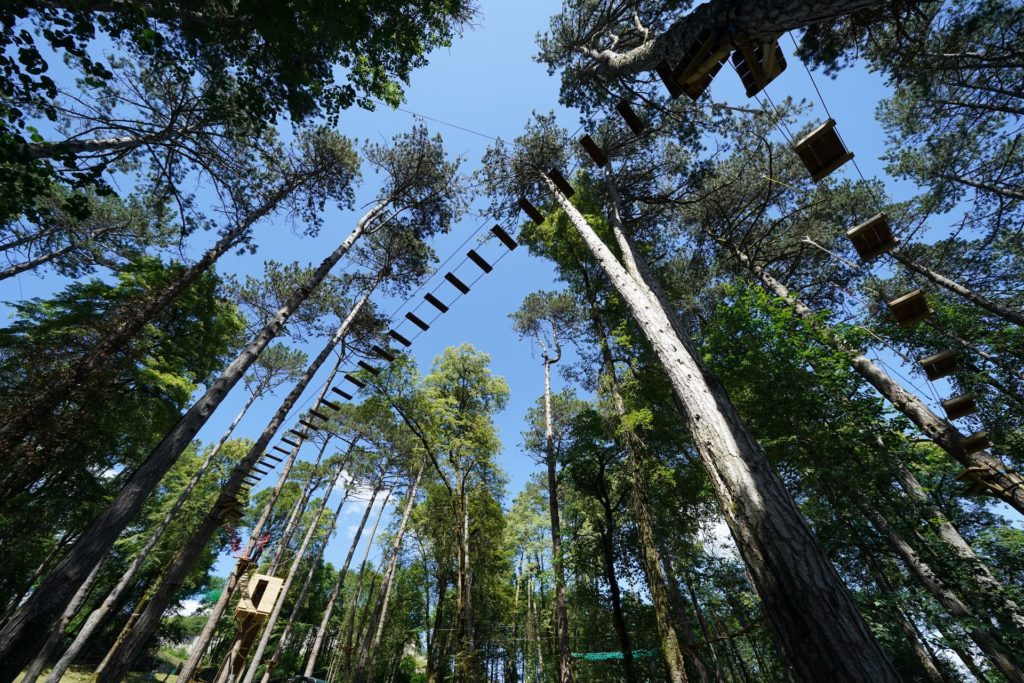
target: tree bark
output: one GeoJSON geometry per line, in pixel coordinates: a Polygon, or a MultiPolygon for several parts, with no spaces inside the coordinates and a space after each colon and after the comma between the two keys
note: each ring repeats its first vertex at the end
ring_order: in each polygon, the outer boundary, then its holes
{"type": "MultiPolygon", "coordinates": [[[[345,606],[341,595],[350,564],[377,496],[381,488],[381,484],[379,480],[374,489],[367,505],[336,581],[325,608],[313,642],[309,652],[303,675],[307,677],[313,677],[318,657],[324,641],[330,619],[336,604],[340,607],[345,606]]],[[[373,528],[375,534],[376,528],[376,523],[373,528]]],[[[386,497],[384,504],[388,503],[386,497]]]]}
{"type": "Polygon", "coordinates": [[[934,527],[941,540],[966,564],[969,569],[966,573],[972,585],[969,592],[997,603],[996,608],[1001,616],[1010,622],[1014,628],[1024,634],[1024,615],[1014,600],[1008,596],[1006,589],[993,573],[986,563],[979,558],[957,529],[931,500],[913,473],[904,464],[896,463],[896,477],[905,493],[922,511],[922,517],[934,527]]]}
{"type": "Polygon", "coordinates": [[[862,619],[841,580],[755,440],[747,430],[717,378],[701,364],[691,341],[667,309],[627,272],[571,202],[545,177],[551,192],[595,258],[623,298],[658,357],[684,410],[684,419],[741,554],[750,571],[767,616],[801,681],[897,681],[897,674],[862,619]]]}
{"type": "MultiPolygon", "coordinates": [[[[623,657],[624,678],[627,683],[636,683],[637,679],[632,651],[631,641],[621,602],[621,594],[615,569],[614,538],[613,540],[614,518],[610,502],[606,495],[599,498],[603,510],[604,522],[599,531],[605,577],[608,582],[612,608],[613,623],[618,636],[623,657]]],[[[601,476],[603,480],[604,471],[602,466],[601,476]]]]}
{"type": "Polygon", "coordinates": [[[593,62],[585,70],[585,74],[608,79],[627,76],[652,69],[665,58],[674,64],[684,58],[701,33],[708,31],[716,32],[728,41],[735,35],[742,35],[752,42],[776,39],[780,34],[882,4],[877,0],[829,0],[823,1],[801,0],[795,2],[786,0],[711,0],[696,7],[661,33],[646,40],[635,48],[622,52],[582,49],[593,62]]]}
{"type": "MultiPolygon", "coordinates": [[[[126,672],[148,637],[146,630],[155,628],[162,613],[195,560],[222,521],[225,509],[239,495],[243,480],[253,465],[262,457],[272,435],[265,430],[246,456],[237,465],[223,488],[220,498],[196,533],[175,557],[157,594],[159,599],[150,602],[131,635],[121,646],[117,659],[110,666],[112,673],[99,678],[100,683],[116,680],[126,672]]],[[[237,365],[244,357],[245,365],[233,373],[231,365],[222,377],[231,376],[233,386],[269,343],[287,318],[314,290],[361,233],[362,229],[358,227],[289,299],[276,316],[232,365],[237,365]]],[[[369,295],[368,291],[348,315],[334,337],[343,336],[354,320],[361,306],[369,295]]],[[[202,418],[203,423],[225,395],[226,391],[215,397],[216,402],[202,418]]],[[[232,593],[236,584],[225,585],[222,595],[232,593]]],[[[189,435],[190,440],[202,425],[194,423],[189,435]]],[[[216,387],[216,383],[200,402],[209,397],[216,387]]],[[[176,457],[184,448],[187,443],[181,445],[176,457]]],[[[250,545],[256,540],[250,537],[250,545]]],[[[189,420],[187,414],[182,422],[189,420]]]]}
{"type": "Polygon", "coordinates": [[[1024,313],[1020,312],[981,296],[972,290],[918,263],[899,251],[890,251],[890,255],[897,261],[911,270],[923,276],[930,281],[942,287],[975,305],[1017,326],[1024,327],[1024,313]]]}
{"type": "Polygon", "coordinates": [[[870,384],[900,412],[911,421],[930,439],[965,467],[979,468],[983,473],[978,477],[993,484],[1000,490],[991,493],[1024,515],[1024,477],[1003,465],[998,459],[986,452],[968,453],[964,447],[965,437],[951,423],[935,414],[917,397],[905,389],[862,353],[848,347],[826,326],[818,322],[812,310],[792,294],[788,288],[769,274],[734,245],[719,239],[746,268],[770,291],[790,306],[796,315],[821,333],[827,343],[846,357],[852,369],[870,384]]]}
{"type": "Polygon", "coordinates": [[[941,580],[908,543],[894,530],[880,513],[870,508],[864,508],[863,511],[892,550],[903,563],[909,572],[913,574],[951,616],[961,622],[971,639],[986,655],[994,666],[998,670],[1012,683],[1024,683],[1024,672],[1015,662],[1012,655],[999,639],[998,635],[982,625],[984,621],[977,618],[959,596],[941,580]]]}
{"type": "Polygon", "coordinates": [[[105,558],[96,564],[65,610],[60,619],[51,632],[47,640],[21,679],[21,683],[33,683],[37,680],[50,656],[56,648],[63,636],[67,626],[84,603],[104,563],[105,558]]]}
{"type": "Polygon", "coordinates": [[[867,548],[859,547],[860,553],[880,592],[890,603],[890,610],[897,624],[903,633],[929,681],[933,683],[949,683],[939,663],[931,652],[922,641],[915,626],[895,601],[896,596],[891,584],[885,575],[882,567],[874,560],[873,555],[867,548]]]}

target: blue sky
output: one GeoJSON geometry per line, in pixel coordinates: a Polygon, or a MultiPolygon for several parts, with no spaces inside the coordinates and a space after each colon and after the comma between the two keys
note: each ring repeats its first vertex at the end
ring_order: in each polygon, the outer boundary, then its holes
{"type": "MultiPolygon", "coordinates": [[[[572,131],[580,124],[575,114],[558,106],[559,79],[534,60],[536,34],[545,29],[555,4],[538,0],[482,0],[478,23],[447,50],[432,54],[428,66],[414,73],[402,108],[436,120],[422,120],[431,130],[442,133],[450,153],[465,156],[467,171],[476,169],[491,137],[515,138],[533,112],[556,111],[562,124],[572,131]]],[[[553,287],[552,267],[519,249],[505,257],[425,333],[418,337],[412,349],[423,371],[444,347],[466,342],[491,355],[493,371],[507,379],[512,393],[508,406],[497,420],[504,446],[499,461],[510,478],[509,494],[514,494],[538,467],[520,448],[523,416],[543,389],[541,363],[528,342],[520,342],[512,332],[508,316],[529,292],[553,287]]],[[[840,131],[866,177],[884,176],[881,160],[885,138],[874,118],[874,109],[886,92],[880,77],[861,68],[844,71],[835,82],[820,74],[815,77],[840,131]]],[[[331,211],[318,238],[301,240],[273,219],[256,228],[256,254],[230,255],[219,265],[220,273],[259,275],[264,260],[317,262],[350,230],[357,214],[331,211]]],[[[417,120],[408,113],[382,107],[375,111],[349,110],[341,116],[339,130],[349,137],[380,142],[408,129],[417,120]]],[[[790,66],[767,90],[776,103],[787,96],[812,101],[814,117],[825,118],[807,73],[792,53],[793,41],[786,35],[781,41],[790,66]]],[[[0,284],[0,300],[7,301],[49,294],[65,283],[51,272],[42,279],[30,273],[0,284]]],[[[480,226],[486,231],[493,222],[472,212],[448,235],[436,241],[435,248],[442,260],[456,252],[452,265],[462,262],[465,249],[454,250],[480,226]]],[[[242,387],[238,387],[199,435],[208,444],[216,439],[238,411],[244,399],[242,387]]],[[[713,100],[749,106],[734,72],[726,67],[710,87],[713,100]]],[[[282,392],[256,404],[236,432],[236,436],[256,436],[276,408],[282,392]]],[[[346,550],[350,537],[346,530],[358,521],[359,505],[351,505],[343,515],[327,558],[337,563],[346,550]]],[[[505,250],[492,239],[480,251],[491,262],[505,250]]],[[[910,196],[914,188],[889,180],[889,191],[899,198],[910,196]]],[[[374,185],[371,173],[358,193],[361,202],[372,200],[374,185]]],[[[463,263],[456,272],[467,282],[480,273],[472,263],[463,263]]],[[[195,239],[188,255],[195,258],[206,245],[195,239]]],[[[319,388],[315,381],[299,405],[306,405],[319,388]]],[[[447,300],[453,292],[442,285],[438,295],[447,300]]],[[[443,269],[425,289],[433,290],[443,275],[443,269]]],[[[951,220],[939,220],[937,233],[942,234],[951,220]]],[[[384,301],[380,308],[389,313],[395,305],[384,301]]],[[[312,356],[320,346],[318,341],[306,349],[312,356]]],[[[850,163],[839,174],[855,173],[850,163]]],[[[555,389],[561,388],[561,377],[555,376],[555,389]]],[[[223,572],[228,566],[223,559],[217,568],[223,572]]],[[[850,226],[835,225],[837,232],[850,226]]],[[[263,483],[272,483],[273,473],[263,483]]]]}

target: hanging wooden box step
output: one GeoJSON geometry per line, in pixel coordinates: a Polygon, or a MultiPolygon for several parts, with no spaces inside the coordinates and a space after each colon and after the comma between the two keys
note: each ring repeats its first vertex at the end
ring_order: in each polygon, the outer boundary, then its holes
{"type": "MultiPolygon", "coordinates": [[[[510,251],[514,250],[519,244],[503,229],[497,225],[491,228],[491,231],[506,247],[510,251]]],[[[468,287],[462,294],[468,293],[468,287]]],[[[447,278],[450,273],[445,278],[452,282],[451,278],[447,278]]],[[[453,283],[457,288],[459,284],[453,283]]]]}
{"type": "Polygon", "coordinates": [[[929,307],[923,290],[918,289],[888,302],[888,306],[898,325],[903,328],[907,328],[931,316],[933,312],[929,307]]]}
{"type": "Polygon", "coordinates": [[[396,359],[394,355],[390,349],[386,349],[378,345],[374,345],[371,347],[375,354],[376,354],[383,359],[388,362],[392,362],[396,359]]]}
{"type": "Polygon", "coordinates": [[[536,207],[528,200],[525,197],[521,197],[518,201],[519,207],[538,225],[544,222],[544,217],[536,207]]]}
{"type": "Polygon", "coordinates": [[[744,44],[739,46],[732,56],[732,62],[744,86],[747,97],[753,97],[786,69],[786,62],[781,47],[776,39],[769,42],[761,42],[754,44],[744,44]]]}
{"type": "Polygon", "coordinates": [[[922,367],[928,379],[932,381],[945,377],[956,371],[957,367],[957,357],[954,351],[945,350],[928,357],[923,358],[918,361],[922,367]]]}
{"type": "Polygon", "coordinates": [[[673,78],[673,70],[668,61],[664,59],[656,65],[655,70],[668,92],[671,99],[676,99],[683,91],[675,82],[673,78]]]}
{"type": "Polygon", "coordinates": [[[645,129],[645,125],[643,121],[635,112],[627,100],[620,100],[616,106],[616,110],[624,120],[631,130],[637,135],[642,134],[645,129]]]}
{"type": "Polygon", "coordinates": [[[449,308],[435,296],[431,293],[424,294],[424,299],[442,313],[448,312],[449,308]]]}
{"type": "Polygon", "coordinates": [[[959,481],[964,482],[973,481],[984,475],[988,472],[988,468],[977,466],[973,466],[965,469],[958,474],[956,478],[959,481]]]}
{"type": "Polygon", "coordinates": [[[975,453],[987,449],[991,445],[986,431],[978,431],[966,437],[963,442],[964,447],[967,453],[975,453]]]}
{"type": "Polygon", "coordinates": [[[973,396],[969,394],[964,394],[940,402],[949,420],[955,420],[977,412],[977,406],[973,396]]]}
{"type": "Polygon", "coordinates": [[[249,616],[263,618],[269,617],[283,586],[283,579],[269,575],[253,574],[241,592],[242,594],[236,609],[235,616],[249,616]]]}
{"type": "Polygon", "coordinates": [[[697,100],[706,90],[728,58],[731,47],[729,41],[710,29],[705,29],[689,47],[686,54],[677,65],[671,77],[679,89],[693,100],[697,100]]]}
{"type": "Polygon", "coordinates": [[[592,161],[597,167],[602,168],[607,164],[607,157],[601,147],[586,133],[580,138],[579,142],[592,161]]]}
{"type": "Polygon", "coordinates": [[[846,234],[860,257],[865,262],[870,261],[893,249],[899,242],[892,233],[888,218],[885,213],[879,213],[866,221],[848,230],[846,234]]]}
{"type": "Polygon", "coordinates": [[[812,181],[817,182],[826,177],[848,161],[854,158],[854,154],[848,151],[835,128],[836,123],[833,119],[829,119],[824,123],[812,131],[795,143],[794,150],[804,164],[810,174],[812,181]]]}
{"type": "Polygon", "coordinates": [[[378,368],[370,364],[364,360],[360,360],[356,362],[359,367],[373,375],[378,375],[380,371],[378,368]]]}
{"type": "Polygon", "coordinates": [[[552,167],[546,174],[553,184],[557,187],[560,192],[568,198],[573,196],[575,192],[570,183],[565,178],[558,169],[552,167]]]}

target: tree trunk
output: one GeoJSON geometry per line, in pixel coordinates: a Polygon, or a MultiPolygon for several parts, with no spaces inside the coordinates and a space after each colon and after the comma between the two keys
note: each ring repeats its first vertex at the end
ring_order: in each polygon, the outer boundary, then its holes
{"type": "Polygon", "coordinates": [[[965,437],[952,424],[936,415],[917,397],[905,389],[862,353],[848,347],[827,327],[818,322],[813,312],[790,292],[787,287],[770,275],[733,244],[726,242],[726,246],[751,273],[760,280],[764,287],[788,304],[796,315],[821,333],[825,341],[847,358],[852,369],[869,383],[899,411],[916,425],[930,439],[965,467],[980,468],[984,473],[978,477],[995,485],[998,489],[993,495],[1024,514],[1024,477],[1006,467],[997,459],[986,452],[967,453],[963,444],[965,437]]]}
{"type": "Polygon", "coordinates": [[[199,129],[198,125],[177,130],[171,127],[145,135],[124,136],[88,139],[70,139],[58,142],[31,143],[23,147],[28,160],[51,159],[67,156],[89,155],[130,150],[149,144],[162,143],[169,139],[199,129]]]}
{"type": "MultiPolygon", "coordinates": [[[[140,466],[106,509],[98,517],[17,614],[0,633],[0,681],[12,679],[32,656],[31,645],[45,639],[49,627],[57,618],[95,563],[109,551],[117,537],[142,506],[159,482],[234,386],[283,327],[291,315],[313,292],[363,233],[369,223],[384,209],[378,205],[362,217],[348,237],[327,257],[263,328],[248,346],[210,387],[204,396],[196,402],[140,466]]],[[[225,484],[221,499],[221,506],[235,499],[249,470],[263,454],[261,450],[246,456],[225,484]]],[[[222,506],[215,516],[200,527],[211,535],[221,522],[222,506]]],[[[190,544],[199,553],[205,543],[190,544]]],[[[193,556],[185,559],[190,564],[193,556]]]]}
{"type": "Polygon", "coordinates": [[[197,485],[252,404],[260,395],[256,391],[248,400],[196,471],[175,502],[138,552],[130,565],[103,601],[89,616],[83,624],[74,640],[48,675],[45,683],[58,683],[102,622],[110,612],[117,608],[125,591],[131,586],[135,577],[197,485]]]}
{"type": "Polygon", "coordinates": [[[298,572],[302,560],[309,545],[319,528],[319,523],[343,467],[338,467],[336,471],[332,472],[330,482],[298,548],[293,557],[277,599],[263,627],[262,635],[256,648],[252,655],[251,662],[243,679],[243,683],[253,683],[265,651],[273,634],[273,630],[284,606],[287,595],[298,572]]]}
{"type": "MultiPolygon", "coordinates": [[[[321,620],[312,645],[309,652],[303,675],[307,677],[313,677],[317,660],[324,641],[330,619],[336,603],[340,608],[344,606],[343,598],[339,601],[351,561],[377,496],[381,488],[381,484],[379,480],[369,500],[343,564],[324,610],[321,620]]],[[[373,528],[375,534],[376,528],[376,523],[373,528]]],[[[383,506],[387,503],[386,497],[383,506]]]]}
{"type": "Polygon", "coordinates": [[[392,551],[382,587],[379,593],[376,607],[374,611],[378,616],[376,626],[371,639],[368,631],[369,646],[363,648],[356,670],[354,679],[356,683],[372,683],[375,671],[377,656],[388,614],[394,579],[396,574],[403,537],[414,505],[417,491],[426,464],[420,466],[414,481],[407,494],[407,500],[401,521],[392,546],[392,551]]]}
{"type": "Polygon", "coordinates": [[[914,549],[894,530],[880,513],[870,508],[864,508],[863,511],[892,550],[903,563],[909,572],[913,574],[951,616],[961,622],[971,639],[987,656],[993,665],[998,670],[1012,683],[1024,683],[1024,673],[1013,660],[1012,653],[1008,652],[996,633],[983,626],[984,621],[978,619],[956,593],[948,587],[918,555],[914,549]]]}
{"type": "Polygon", "coordinates": [[[646,40],[636,47],[624,52],[583,50],[593,63],[585,68],[584,74],[609,80],[651,70],[665,58],[674,63],[683,59],[704,31],[716,32],[727,40],[736,35],[742,35],[752,42],[775,39],[782,33],[845,15],[880,4],[877,0],[834,0],[818,1],[802,0],[795,2],[784,0],[711,0],[696,7],[659,34],[646,40]]]}
{"type": "MultiPolygon", "coordinates": [[[[349,627],[346,632],[345,657],[346,681],[350,679],[354,670],[352,663],[352,659],[354,643],[353,637],[362,630],[361,626],[356,629],[356,612],[359,601],[362,596],[363,586],[368,564],[369,556],[380,519],[384,512],[384,507],[382,507],[364,552],[349,608],[347,619],[349,627]]],[[[367,598],[368,603],[373,591],[373,586],[372,582],[367,598]]],[[[393,490],[389,491],[389,497],[393,490]]]]}
{"type": "Polygon", "coordinates": [[[556,636],[559,655],[559,683],[572,683],[574,679],[573,674],[573,665],[569,641],[564,565],[559,511],[557,478],[551,398],[550,366],[559,358],[549,359],[545,354],[544,365],[545,449],[552,544],[553,565],[555,581],[555,612],[556,636]]]}
{"type": "Polygon", "coordinates": [[[913,271],[923,276],[930,281],[948,290],[981,308],[1015,325],[1024,327],[1024,315],[1020,312],[981,296],[972,290],[918,263],[899,251],[890,251],[890,255],[897,261],[913,271]]]}
{"type": "Polygon", "coordinates": [[[749,568],[770,624],[775,630],[800,679],[807,681],[895,681],[899,678],[856,609],[841,580],[755,440],[746,429],[718,379],[703,367],[691,343],[679,325],[645,287],[631,277],[570,201],[548,180],[558,203],[626,303],[656,353],[685,412],[683,416],[742,557],[749,568]]]}
{"type": "MultiPolygon", "coordinates": [[[[324,439],[313,462],[309,475],[303,482],[300,495],[290,509],[285,526],[278,541],[274,556],[264,573],[275,576],[280,561],[311,495],[323,482],[315,476],[331,440],[324,439]]],[[[219,669],[218,681],[233,680],[244,674],[245,661],[262,623],[254,623],[251,618],[246,618],[234,632],[232,643],[219,669]]],[[[262,534],[280,492],[277,486],[283,486],[290,474],[292,465],[301,447],[301,443],[290,452],[287,466],[283,469],[275,488],[264,507],[264,513],[250,535],[250,544],[262,534]]],[[[248,549],[235,565],[239,580],[232,582],[229,577],[227,584],[232,586],[231,595],[237,586],[241,586],[243,577],[249,566],[257,564],[258,558],[252,558],[248,549]]],[[[340,357],[321,391],[321,398],[330,384],[341,363],[340,357]]],[[[219,607],[226,591],[226,586],[215,608],[219,607]]],[[[214,617],[212,613],[207,622],[208,626],[214,617]]]]}

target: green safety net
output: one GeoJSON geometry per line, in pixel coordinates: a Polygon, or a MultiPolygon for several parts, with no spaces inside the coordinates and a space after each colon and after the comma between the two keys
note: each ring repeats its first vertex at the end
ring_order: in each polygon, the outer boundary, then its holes
{"type": "MultiPolygon", "coordinates": [[[[571,653],[572,657],[584,660],[594,661],[615,660],[620,660],[624,658],[624,654],[620,651],[612,652],[575,653],[571,653]]],[[[648,649],[644,650],[633,650],[632,653],[633,658],[652,657],[657,655],[658,651],[655,649],[648,649]]]]}
{"type": "Polygon", "coordinates": [[[203,602],[208,603],[216,603],[222,595],[223,589],[214,589],[207,592],[204,597],[203,602]]]}

